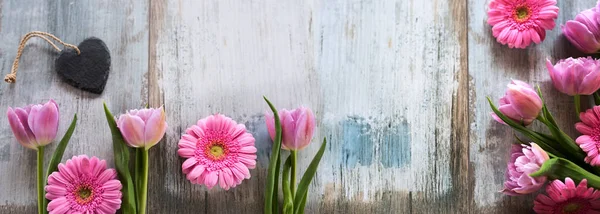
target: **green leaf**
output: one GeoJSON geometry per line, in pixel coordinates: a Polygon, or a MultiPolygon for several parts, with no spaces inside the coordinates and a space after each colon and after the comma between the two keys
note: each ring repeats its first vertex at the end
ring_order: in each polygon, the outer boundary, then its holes
{"type": "Polygon", "coordinates": [[[293,198],[290,184],[295,185],[290,183],[290,178],[291,166],[292,158],[290,155],[286,160],[283,168],[282,185],[284,197],[284,204],[283,213],[286,214],[293,214],[294,210],[293,205],[293,198]]]}
{"type": "Polygon", "coordinates": [[[61,161],[65,150],[76,127],[77,119],[77,114],[75,114],[71,123],[68,129],[63,137],[57,147],[56,147],[48,166],[47,171],[47,175],[49,175],[53,172],[57,171],[58,169],[58,165],[61,161]]]}
{"type": "Polygon", "coordinates": [[[566,159],[562,158],[553,158],[546,161],[538,171],[529,175],[533,177],[546,176],[551,179],[549,180],[558,179],[564,181],[565,178],[568,177],[572,179],[578,183],[583,179],[587,179],[589,188],[590,186],[596,189],[600,189],[600,177],[592,173],[587,171],[576,164],[566,159]]]}
{"type": "MultiPolygon", "coordinates": [[[[538,120],[546,125],[548,129],[552,134],[552,136],[544,138],[549,138],[544,142],[554,141],[553,145],[561,148],[557,148],[557,150],[564,151],[566,152],[566,155],[559,155],[562,157],[577,160],[578,164],[582,164],[587,165],[581,161],[587,156],[583,150],[579,148],[579,147],[572,138],[561,130],[556,122],[553,118],[551,113],[548,111],[547,107],[544,103],[542,109],[543,115],[538,116],[538,120]]],[[[539,92],[539,86],[538,88],[538,92],[541,98],[541,92],[539,92]]]]}
{"type": "MultiPolygon", "coordinates": [[[[266,191],[265,194],[265,205],[264,210],[265,214],[269,214],[273,213],[273,204],[274,198],[276,199],[277,193],[276,191],[278,183],[279,168],[281,143],[282,132],[281,127],[279,116],[277,111],[273,104],[265,97],[263,97],[269,106],[273,113],[276,132],[274,141],[272,147],[271,155],[268,170],[266,191]]],[[[275,200],[275,203],[278,203],[277,200],[275,200]]]]}
{"type": "Polygon", "coordinates": [[[304,206],[302,204],[302,200],[303,196],[307,194],[309,186],[312,180],[315,175],[320,161],[325,151],[326,146],[327,142],[325,137],[319,150],[312,160],[298,185],[298,189],[294,198],[294,205],[295,213],[299,213],[301,209],[304,210],[304,206]]]}
{"type": "Polygon", "coordinates": [[[542,102],[542,113],[544,118],[549,122],[555,126],[558,127],[557,123],[555,121],[552,115],[548,110],[546,105],[540,88],[538,84],[537,88],[537,92],[542,102]]]}
{"type": "Polygon", "coordinates": [[[508,117],[498,110],[489,97],[488,96],[488,101],[491,108],[496,115],[504,122],[515,130],[520,132],[529,138],[540,146],[544,150],[557,156],[561,157],[565,157],[563,154],[553,147],[550,143],[555,142],[554,139],[551,139],[544,135],[528,129],[520,124],[517,123],[508,117]]]}
{"type": "MultiPolygon", "coordinates": [[[[62,159],[64,154],[64,152],[67,146],[76,127],[77,119],[77,114],[75,114],[71,123],[65,134],[55,149],[48,166],[46,176],[48,176],[53,173],[53,172],[58,171],[58,166],[62,159]]],[[[46,207],[49,201],[48,199],[43,199],[45,200],[43,206],[46,207]]],[[[45,208],[45,213],[47,213],[47,211],[45,208]]]]}
{"type": "Polygon", "coordinates": [[[135,195],[135,188],[129,168],[129,163],[130,159],[129,154],[129,149],[125,142],[125,141],[118,128],[114,117],[104,102],[104,109],[108,124],[112,133],[113,145],[114,161],[117,172],[122,185],[122,200],[121,209],[122,213],[133,214],[137,214],[135,195]]]}
{"type": "Polygon", "coordinates": [[[305,207],[308,195],[308,192],[306,192],[302,198],[301,202],[299,206],[303,208],[302,210],[301,208],[298,212],[298,214],[304,214],[305,209],[304,208],[305,207]]]}
{"type": "Polygon", "coordinates": [[[280,173],[279,175],[281,162],[280,159],[281,159],[281,155],[280,155],[277,157],[276,170],[274,171],[279,172],[274,175],[275,177],[274,179],[276,183],[275,184],[273,190],[274,194],[273,195],[272,202],[273,200],[272,209],[273,213],[279,213],[279,208],[278,193],[279,181],[280,173]]]}

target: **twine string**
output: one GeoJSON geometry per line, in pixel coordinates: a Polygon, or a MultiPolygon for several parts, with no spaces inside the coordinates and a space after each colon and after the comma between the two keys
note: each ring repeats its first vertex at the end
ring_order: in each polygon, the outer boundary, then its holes
{"type": "Polygon", "coordinates": [[[16,75],[19,65],[19,61],[28,40],[34,37],[41,38],[47,42],[55,49],[60,52],[62,50],[53,43],[48,37],[52,39],[66,47],[74,49],[79,56],[80,52],[77,46],[70,44],[64,42],[55,36],[49,33],[38,31],[33,31],[28,33],[21,39],[16,56],[11,69],[11,72],[5,76],[4,81],[8,83],[12,83],[16,82],[16,75]]]}

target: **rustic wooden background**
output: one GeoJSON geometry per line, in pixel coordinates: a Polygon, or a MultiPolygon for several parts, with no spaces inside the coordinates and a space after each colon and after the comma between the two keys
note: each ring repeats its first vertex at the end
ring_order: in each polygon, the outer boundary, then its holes
{"type": "MultiPolygon", "coordinates": [[[[65,160],[76,154],[88,154],[111,160],[111,143],[101,104],[105,101],[115,114],[149,105],[154,107],[164,105],[168,113],[169,128],[164,141],[151,150],[149,213],[261,213],[270,144],[263,117],[267,107],[261,97],[266,94],[279,108],[291,108],[303,105],[313,108],[318,118],[318,130],[313,144],[300,154],[301,163],[306,166],[326,135],[331,142],[310,190],[307,213],[531,213],[532,197],[509,198],[497,192],[502,188],[508,147],[513,140],[511,130],[492,121],[485,97],[499,98],[510,79],[521,79],[541,86],[549,101],[549,107],[569,133],[574,134],[572,100],[552,88],[544,63],[546,57],[555,60],[578,54],[561,35],[560,24],[575,17],[578,12],[594,6],[595,0],[560,0],[558,24],[542,44],[523,50],[514,50],[496,43],[486,22],[487,0],[178,0],[117,0],[113,1],[69,0],[0,0],[0,66],[3,75],[9,72],[20,37],[29,31],[38,30],[53,33],[67,42],[76,44],[91,35],[103,39],[112,51],[112,69],[105,92],[99,96],[80,91],[64,83],[52,69],[58,53],[41,40],[31,39],[22,58],[16,85],[0,83],[0,110],[55,99],[60,106],[62,136],[74,112],[79,114],[79,125],[65,155],[65,160]],[[232,190],[208,189],[188,183],[179,169],[183,160],[176,155],[178,139],[183,131],[197,120],[214,113],[223,113],[246,125],[257,139],[258,167],[251,171],[253,178],[232,190]]],[[[20,146],[13,137],[5,116],[1,116],[0,132],[0,213],[34,213],[36,208],[35,191],[35,153],[20,146]]]]}

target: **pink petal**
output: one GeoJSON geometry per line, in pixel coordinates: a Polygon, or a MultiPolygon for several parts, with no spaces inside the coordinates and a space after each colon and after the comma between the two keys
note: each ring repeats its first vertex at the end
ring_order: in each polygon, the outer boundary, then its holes
{"type": "Polygon", "coordinates": [[[191,172],[187,174],[187,179],[190,180],[194,180],[196,179],[205,172],[205,167],[202,165],[196,165],[192,170],[191,172]]]}
{"type": "Polygon", "coordinates": [[[145,137],[144,134],[145,124],[143,120],[139,117],[126,114],[119,116],[118,127],[129,146],[138,148],[139,147],[144,147],[145,143],[144,141],[145,137]]]}
{"type": "Polygon", "coordinates": [[[189,158],[194,156],[195,155],[195,151],[194,149],[182,148],[178,150],[179,157],[180,156],[184,158],[189,158]]]}
{"type": "Polygon", "coordinates": [[[52,214],[62,214],[67,213],[67,212],[69,209],[70,208],[69,203],[65,197],[61,197],[61,198],[56,199],[49,202],[47,207],[48,211],[52,214]]]}
{"type": "Polygon", "coordinates": [[[213,187],[217,184],[218,180],[218,176],[216,171],[212,171],[214,172],[209,172],[206,176],[204,183],[208,189],[212,189],[212,187],[213,187]]]}
{"type": "Polygon", "coordinates": [[[182,169],[184,172],[191,168],[191,167],[195,166],[197,162],[196,158],[188,158],[182,165],[182,169]]]}
{"type": "Polygon", "coordinates": [[[580,50],[586,53],[594,53],[600,49],[600,43],[596,39],[593,33],[589,31],[587,27],[581,23],[576,21],[567,21],[563,29],[564,34],[570,42],[574,45],[580,50]]]}
{"type": "Polygon", "coordinates": [[[40,145],[46,145],[52,141],[56,137],[58,129],[59,121],[59,114],[57,106],[53,101],[49,101],[43,105],[36,105],[37,107],[33,108],[29,115],[29,124],[32,131],[36,138],[37,143],[40,145]]]}
{"type": "Polygon", "coordinates": [[[165,113],[162,107],[158,109],[151,109],[152,114],[151,115],[146,122],[144,128],[145,128],[144,133],[144,142],[146,143],[145,148],[147,149],[153,146],[159,142],[163,137],[165,133],[167,128],[166,117],[165,113]]]}
{"type": "Polygon", "coordinates": [[[35,138],[32,132],[30,131],[26,120],[25,121],[21,120],[21,119],[17,113],[19,109],[18,108],[16,113],[12,108],[9,107],[7,113],[8,120],[12,131],[16,138],[19,143],[27,148],[33,149],[37,149],[37,146],[35,142],[35,138]]]}

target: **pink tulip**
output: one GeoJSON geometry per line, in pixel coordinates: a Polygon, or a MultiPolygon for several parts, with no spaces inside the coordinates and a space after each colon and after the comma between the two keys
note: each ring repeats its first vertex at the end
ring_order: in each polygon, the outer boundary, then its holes
{"type": "Polygon", "coordinates": [[[152,109],[131,110],[124,114],[120,115],[117,122],[118,127],[125,140],[129,146],[137,148],[145,148],[146,150],[157,144],[165,134],[167,126],[165,113],[162,107],[157,109],[150,108],[152,109]]]}
{"type": "Polygon", "coordinates": [[[37,150],[38,147],[47,145],[53,141],[57,134],[59,122],[59,112],[57,104],[52,100],[51,100],[44,104],[29,105],[23,108],[8,108],[7,114],[10,126],[19,143],[28,148],[37,150]]]}
{"type": "Polygon", "coordinates": [[[585,58],[583,57],[577,59],[571,58],[560,60],[554,67],[548,59],[546,65],[549,71],[552,81],[556,89],[563,93],[567,94],[571,96],[578,95],[591,95],[600,88],[600,61],[595,60],[590,57],[585,58]]]}
{"type": "Polygon", "coordinates": [[[562,26],[562,30],[566,38],[576,47],[581,51],[589,54],[598,52],[600,49],[600,4],[594,8],[589,9],[582,12],[576,16],[575,20],[570,20],[566,22],[565,26],[562,26]]]}
{"type": "MultiPolygon", "coordinates": [[[[511,119],[524,125],[529,125],[536,119],[542,108],[542,100],[533,88],[527,83],[517,80],[513,80],[508,86],[505,96],[500,99],[499,111],[511,119]]],[[[504,123],[496,114],[492,113],[493,118],[500,123],[504,123]]]]}
{"type": "Polygon", "coordinates": [[[549,159],[549,155],[535,143],[530,143],[530,146],[524,145],[513,145],[511,151],[511,159],[507,165],[506,180],[504,184],[505,188],[502,192],[509,195],[522,195],[531,193],[537,191],[544,185],[547,180],[546,176],[535,177],[535,178],[528,175],[539,170],[543,163],[549,159]]]}
{"type": "MultiPolygon", "coordinates": [[[[289,111],[285,109],[278,111],[281,123],[282,131],[282,148],[286,150],[300,150],[306,147],[311,141],[315,128],[315,120],[313,112],[309,109],[304,107],[302,107],[289,111]]],[[[275,133],[274,116],[268,112],[265,116],[268,131],[272,139],[274,139],[275,133]]]]}

